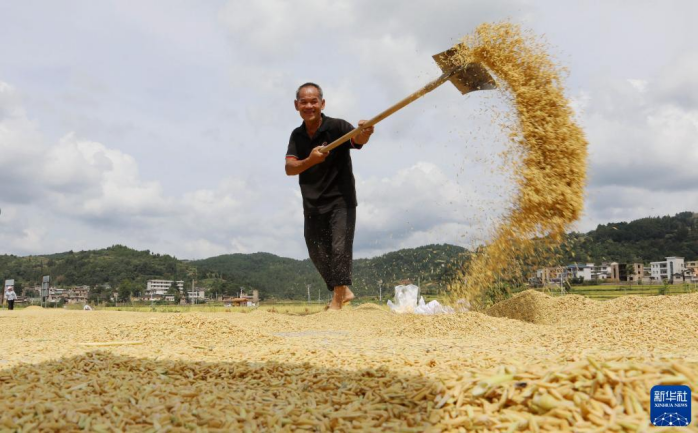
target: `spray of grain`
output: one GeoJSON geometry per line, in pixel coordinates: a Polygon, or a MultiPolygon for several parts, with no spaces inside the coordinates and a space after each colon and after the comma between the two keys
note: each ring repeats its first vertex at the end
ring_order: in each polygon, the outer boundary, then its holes
{"type": "Polygon", "coordinates": [[[455,64],[482,63],[496,76],[499,87],[510,99],[517,120],[510,127],[509,135],[512,145],[521,155],[520,162],[513,165],[517,190],[511,209],[503,218],[490,243],[476,255],[451,286],[451,293],[456,297],[465,297],[476,303],[482,301],[481,293],[499,282],[524,279],[527,266],[522,265],[543,257],[542,250],[553,250],[570,227],[581,215],[586,174],[587,142],[581,128],[575,123],[574,114],[565,95],[562,80],[564,69],[554,62],[548,54],[544,43],[533,34],[522,32],[519,26],[507,22],[481,25],[458,46],[452,60],[455,64]]]}

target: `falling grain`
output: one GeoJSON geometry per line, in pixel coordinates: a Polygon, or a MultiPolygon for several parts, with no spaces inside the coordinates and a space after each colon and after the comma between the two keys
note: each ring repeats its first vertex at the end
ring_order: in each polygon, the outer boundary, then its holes
{"type": "Polygon", "coordinates": [[[546,249],[553,250],[573,223],[580,218],[583,207],[586,173],[587,143],[582,129],[575,123],[573,111],[565,94],[562,79],[564,70],[547,55],[546,46],[535,35],[523,33],[517,25],[506,22],[495,24],[482,24],[455,47],[454,64],[481,63],[495,74],[500,89],[508,95],[516,116],[508,132],[514,151],[521,155],[521,162],[514,165],[517,192],[511,207],[485,249],[476,255],[450,287],[454,298],[464,297],[477,304],[482,302],[480,293],[500,281],[523,280],[527,260],[539,261],[546,249]],[[546,244],[533,242],[533,238],[545,238],[546,244]]]}

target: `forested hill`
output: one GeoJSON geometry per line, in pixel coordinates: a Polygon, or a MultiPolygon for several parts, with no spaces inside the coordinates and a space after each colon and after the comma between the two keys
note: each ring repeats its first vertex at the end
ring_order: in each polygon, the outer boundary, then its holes
{"type": "MultiPolygon", "coordinates": [[[[264,298],[306,299],[309,285],[312,299],[317,299],[318,291],[324,296],[324,284],[309,260],[298,260],[280,257],[267,253],[225,255],[196,261],[183,261],[171,256],[133,250],[124,246],[116,245],[106,249],[24,257],[0,254],[0,279],[15,279],[19,288],[40,284],[42,275],[51,275],[53,285],[59,286],[88,285],[92,287],[108,284],[113,288],[124,287],[126,292],[138,293],[144,290],[148,279],[184,280],[187,288],[195,279],[199,285],[220,293],[237,293],[243,286],[245,290],[258,289],[264,298]]],[[[570,233],[569,240],[570,251],[562,262],[596,262],[609,261],[645,263],[662,260],[668,256],[680,256],[690,260],[698,260],[698,213],[684,212],[673,216],[643,218],[635,221],[604,224],[587,233],[570,233]]],[[[405,249],[368,259],[354,260],[354,291],[360,295],[377,295],[380,281],[384,287],[390,289],[401,282],[408,280],[419,283],[425,291],[436,291],[444,286],[456,269],[461,268],[469,253],[461,247],[444,244],[405,249]]]]}
{"type": "Polygon", "coordinates": [[[197,273],[194,267],[171,256],[152,253],[148,250],[138,251],[120,245],[116,245],[105,249],[75,252],[71,251],[52,255],[19,257],[12,255],[0,255],[0,279],[15,279],[17,287],[40,285],[44,275],[50,275],[52,285],[62,287],[85,285],[92,287],[99,285],[108,285],[114,288],[126,282],[135,288],[144,287],[148,279],[167,279],[190,280],[197,273]]]}
{"type": "Polygon", "coordinates": [[[698,260],[698,214],[693,212],[682,212],[674,216],[652,217],[644,218],[628,222],[621,222],[598,225],[596,229],[585,234],[573,233],[569,235],[569,243],[572,253],[565,258],[570,262],[591,262],[616,261],[621,263],[661,261],[670,256],[676,256],[683,257],[687,260],[698,260]]]}
{"type": "MultiPolygon", "coordinates": [[[[266,253],[224,255],[189,263],[199,269],[199,273],[212,277],[223,275],[243,286],[258,288],[266,293],[272,293],[281,298],[307,298],[308,288],[310,284],[311,298],[317,299],[319,290],[321,296],[326,296],[325,285],[309,259],[301,260],[280,257],[266,253]]],[[[393,287],[403,281],[409,280],[423,285],[426,290],[436,290],[443,288],[455,269],[460,268],[468,256],[464,248],[451,245],[429,245],[423,247],[401,250],[370,259],[360,259],[354,260],[353,290],[359,295],[364,295],[378,293],[378,284],[382,281],[384,287],[393,287]]]]}
{"type": "MultiPolygon", "coordinates": [[[[215,292],[233,294],[243,288],[247,291],[258,288],[263,298],[296,299],[306,299],[310,284],[311,298],[317,299],[319,290],[321,296],[327,296],[324,284],[310,261],[279,257],[268,253],[240,254],[225,255],[197,261],[182,261],[168,255],[155,254],[148,251],[138,251],[119,245],[104,249],[75,252],[71,251],[54,255],[20,257],[12,255],[0,255],[0,279],[14,279],[21,294],[23,287],[39,286],[43,275],[51,275],[53,285],[66,287],[78,285],[101,286],[108,284],[113,289],[126,287],[128,292],[136,294],[144,291],[148,279],[184,280],[186,287],[191,287],[192,281],[215,292]]],[[[378,293],[378,282],[382,281],[385,289],[407,280],[418,282],[427,290],[435,291],[444,286],[454,269],[460,268],[467,255],[466,249],[450,245],[431,245],[413,249],[405,249],[369,259],[354,260],[354,290],[359,295],[378,293]]],[[[103,286],[93,290],[104,295],[111,289],[103,286]]]]}

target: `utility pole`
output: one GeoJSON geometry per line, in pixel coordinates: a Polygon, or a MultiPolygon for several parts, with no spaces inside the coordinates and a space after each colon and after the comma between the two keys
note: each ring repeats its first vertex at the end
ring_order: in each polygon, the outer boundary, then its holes
{"type": "Polygon", "coordinates": [[[310,304],[311,301],[310,296],[310,289],[311,285],[309,284],[307,284],[307,291],[308,303],[310,304]]]}
{"type": "Polygon", "coordinates": [[[382,280],[379,280],[379,301],[382,302],[382,280]]]}
{"type": "Polygon", "coordinates": [[[560,272],[560,284],[561,294],[564,294],[564,292],[563,277],[562,272],[560,272]]]}

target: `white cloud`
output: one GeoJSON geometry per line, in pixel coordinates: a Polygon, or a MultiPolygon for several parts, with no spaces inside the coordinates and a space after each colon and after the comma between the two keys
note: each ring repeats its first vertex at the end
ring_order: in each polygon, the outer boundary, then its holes
{"type": "Polygon", "coordinates": [[[40,175],[40,164],[43,157],[43,149],[40,135],[37,131],[36,125],[28,119],[22,106],[20,96],[12,86],[0,80],[0,197],[7,203],[26,203],[37,199],[40,195],[36,180],[40,175]]]}
{"type": "MultiPolygon", "coordinates": [[[[698,195],[694,193],[698,182],[698,173],[695,169],[698,164],[698,106],[689,104],[687,98],[667,98],[670,91],[664,83],[672,83],[670,88],[692,89],[695,75],[673,73],[673,68],[665,68],[650,80],[618,82],[611,81],[592,89],[584,119],[590,143],[590,156],[588,202],[587,214],[581,227],[588,230],[600,222],[611,220],[626,221],[652,215],[663,215],[698,209],[698,195]]],[[[676,59],[675,65],[685,64],[682,59],[676,59]]]]}
{"type": "Polygon", "coordinates": [[[629,79],[627,80],[638,92],[643,93],[646,91],[648,83],[646,80],[636,79],[629,79]]]}
{"type": "Polygon", "coordinates": [[[501,213],[506,207],[508,196],[484,195],[472,184],[461,184],[433,163],[421,161],[408,168],[400,170],[393,176],[380,178],[372,177],[365,180],[359,179],[357,187],[360,203],[357,209],[357,232],[355,244],[358,256],[366,256],[378,251],[388,251],[398,248],[419,246],[428,243],[446,242],[470,247],[473,242],[484,240],[494,227],[488,219],[501,213]]]}
{"type": "MultiPolygon", "coordinates": [[[[534,33],[545,34],[571,70],[572,107],[578,112],[590,140],[590,172],[586,225],[696,208],[693,198],[696,181],[698,66],[690,13],[694,2],[679,2],[671,9],[644,2],[630,8],[623,2],[610,2],[611,15],[586,5],[508,0],[381,1],[317,0],[202,3],[154,1],[130,7],[68,0],[40,14],[20,1],[6,7],[0,17],[0,37],[12,43],[0,44],[0,80],[0,94],[0,252],[40,253],[102,247],[115,243],[193,258],[223,253],[264,251],[301,258],[305,257],[302,210],[296,179],[283,175],[283,157],[290,131],[301,122],[291,103],[296,86],[309,79],[324,85],[329,115],[355,122],[376,114],[439,75],[430,55],[447,48],[481,22],[507,19],[532,25],[534,33]]],[[[507,173],[498,172],[505,140],[489,115],[506,109],[496,92],[479,92],[463,97],[445,85],[379,125],[369,147],[353,155],[359,200],[356,255],[364,257],[398,248],[436,242],[468,244],[484,239],[509,204],[507,173]]]]}
{"type": "Polygon", "coordinates": [[[168,203],[163,197],[159,183],[145,182],[139,177],[137,165],[133,157],[99,143],[76,138],[74,134],[68,134],[56,144],[50,143],[26,114],[20,99],[9,85],[2,83],[0,90],[1,111],[6,114],[0,121],[0,181],[4,211],[3,220],[12,229],[3,231],[3,237],[21,251],[41,252],[41,242],[52,236],[61,236],[51,231],[61,225],[61,220],[82,220],[86,225],[125,227],[145,217],[166,213],[168,203]]]}
{"type": "MultiPolygon", "coordinates": [[[[162,191],[159,182],[144,182],[140,177],[137,164],[133,157],[117,150],[108,148],[101,143],[79,140],[72,135],[67,135],[58,145],[51,150],[50,155],[70,155],[62,163],[71,168],[78,176],[85,175],[84,180],[91,180],[91,185],[99,185],[96,192],[79,198],[84,201],[82,205],[77,207],[79,212],[89,216],[104,216],[108,214],[121,214],[129,216],[138,215],[161,215],[166,213],[170,210],[168,201],[162,197],[162,191]]],[[[83,187],[83,193],[90,190],[83,187]]],[[[80,183],[80,178],[74,180],[80,183]]]]}
{"type": "Polygon", "coordinates": [[[629,95],[623,87],[623,83],[616,83],[621,87],[605,86],[594,91],[601,101],[593,97],[587,110],[585,122],[590,143],[591,160],[590,186],[641,186],[648,190],[693,189],[698,182],[698,172],[694,169],[698,161],[698,110],[686,109],[679,105],[662,103],[650,83],[646,91],[637,91],[629,95]],[[613,100],[608,105],[602,100],[613,100]]]}
{"type": "Polygon", "coordinates": [[[698,73],[698,53],[694,50],[682,53],[678,58],[663,67],[659,76],[656,80],[656,89],[658,101],[665,103],[678,105],[685,109],[698,110],[698,73]]]}

